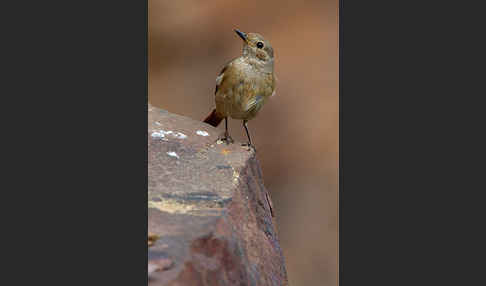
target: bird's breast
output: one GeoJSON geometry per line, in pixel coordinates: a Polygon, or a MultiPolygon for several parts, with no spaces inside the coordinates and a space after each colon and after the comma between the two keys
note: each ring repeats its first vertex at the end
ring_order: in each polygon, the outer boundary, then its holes
{"type": "Polygon", "coordinates": [[[242,61],[235,60],[225,72],[217,91],[216,98],[217,109],[223,114],[228,115],[236,119],[251,119],[256,115],[263,105],[268,97],[272,95],[275,87],[275,83],[273,74],[260,72],[249,64],[242,61]]]}

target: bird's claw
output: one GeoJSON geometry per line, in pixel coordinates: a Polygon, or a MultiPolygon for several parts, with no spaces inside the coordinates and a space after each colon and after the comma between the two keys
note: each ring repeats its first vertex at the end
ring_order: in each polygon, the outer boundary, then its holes
{"type": "Polygon", "coordinates": [[[256,150],[255,146],[249,143],[244,143],[240,145],[244,147],[249,147],[248,150],[249,151],[251,151],[252,148],[253,150],[256,154],[256,150]]]}
{"type": "Polygon", "coordinates": [[[227,135],[220,139],[222,141],[226,141],[227,146],[228,145],[234,143],[234,141],[231,136],[227,135]]]}

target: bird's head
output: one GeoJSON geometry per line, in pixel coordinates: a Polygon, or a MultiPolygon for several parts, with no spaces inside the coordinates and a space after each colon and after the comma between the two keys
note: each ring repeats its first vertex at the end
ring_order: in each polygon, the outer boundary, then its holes
{"type": "Polygon", "coordinates": [[[257,33],[246,33],[242,32],[235,28],[235,32],[242,38],[244,42],[243,47],[243,56],[247,57],[254,58],[263,63],[273,63],[274,57],[274,52],[272,47],[270,43],[259,34],[257,33]]]}

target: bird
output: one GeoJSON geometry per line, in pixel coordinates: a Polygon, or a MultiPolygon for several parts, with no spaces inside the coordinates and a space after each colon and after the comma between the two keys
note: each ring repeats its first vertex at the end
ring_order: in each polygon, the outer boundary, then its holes
{"type": "Polygon", "coordinates": [[[248,139],[248,143],[241,144],[257,151],[252,143],[247,123],[256,116],[270,97],[275,94],[276,79],[274,73],[274,52],[270,42],[261,35],[257,33],[244,33],[237,29],[233,30],[243,41],[242,55],[228,62],[223,68],[216,79],[215,98],[216,108],[202,121],[216,127],[225,119],[225,132],[222,140],[229,144],[234,142],[228,131],[228,117],[235,119],[241,120],[246,132],[248,139]]]}

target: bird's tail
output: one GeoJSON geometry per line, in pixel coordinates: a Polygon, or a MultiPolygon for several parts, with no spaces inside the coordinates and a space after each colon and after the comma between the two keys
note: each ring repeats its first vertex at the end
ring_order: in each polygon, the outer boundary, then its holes
{"type": "Polygon", "coordinates": [[[220,114],[216,112],[216,109],[214,109],[204,120],[203,122],[211,125],[215,127],[217,127],[221,122],[224,118],[224,117],[220,115],[220,114]]]}

